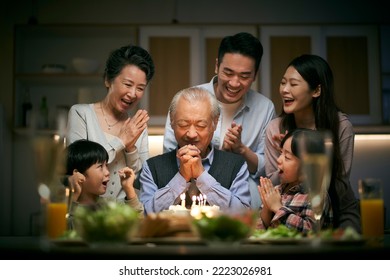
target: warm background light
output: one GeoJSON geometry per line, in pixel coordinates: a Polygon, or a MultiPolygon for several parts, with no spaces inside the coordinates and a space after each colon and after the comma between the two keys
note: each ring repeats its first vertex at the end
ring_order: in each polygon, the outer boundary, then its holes
{"type": "Polygon", "coordinates": [[[390,134],[356,134],[355,137],[355,141],[373,140],[390,140],[390,134]]]}
{"type": "Polygon", "coordinates": [[[163,150],[163,135],[149,135],[149,153],[150,157],[162,154],[163,150]]]}

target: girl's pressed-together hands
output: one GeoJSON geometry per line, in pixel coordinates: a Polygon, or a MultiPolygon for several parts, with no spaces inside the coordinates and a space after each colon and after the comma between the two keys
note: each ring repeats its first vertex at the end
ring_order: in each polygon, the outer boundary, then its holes
{"type": "Polygon", "coordinates": [[[282,206],[282,202],[281,195],[278,189],[273,186],[272,182],[269,178],[261,177],[260,178],[260,184],[258,187],[263,204],[263,210],[265,209],[274,213],[278,211],[282,206]]]}
{"type": "Polygon", "coordinates": [[[260,185],[258,185],[258,189],[263,205],[260,215],[264,225],[267,229],[271,222],[271,221],[275,214],[282,206],[282,202],[281,195],[278,189],[273,186],[272,181],[268,178],[260,177],[260,185]]]}

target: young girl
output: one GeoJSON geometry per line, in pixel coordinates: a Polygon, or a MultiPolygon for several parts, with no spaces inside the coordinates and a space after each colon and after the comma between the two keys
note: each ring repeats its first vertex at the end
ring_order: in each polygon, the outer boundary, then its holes
{"type": "MultiPolygon", "coordinates": [[[[281,224],[285,225],[289,228],[294,228],[301,232],[306,233],[312,230],[315,225],[314,213],[310,206],[307,192],[302,184],[301,161],[298,150],[298,138],[304,134],[310,140],[315,138],[310,136],[316,132],[315,130],[303,129],[297,129],[290,132],[282,139],[280,147],[281,153],[277,160],[279,172],[278,174],[281,184],[275,187],[273,186],[272,181],[268,178],[261,177],[258,188],[263,204],[260,214],[259,222],[257,226],[259,229],[274,228],[281,224]]],[[[332,213],[330,201],[328,195],[326,198],[324,212],[322,218],[322,228],[330,227],[332,223],[332,213]]]]}
{"type": "MultiPolygon", "coordinates": [[[[72,190],[72,203],[70,213],[71,217],[76,208],[80,206],[95,207],[99,204],[100,196],[105,193],[110,179],[110,173],[107,166],[108,156],[107,152],[101,144],[92,141],[86,140],[77,140],[68,146],[65,151],[66,159],[66,174],[68,176],[68,183],[72,190]]],[[[135,173],[130,167],[125,167],[118,171],[122,187],[126,195],[124,202],[131,206],[140,213],[143,213],[143,206],[139,201],[134,188],[135,173]]]]}
{"type": "Polygon", "coordinates": [[[265,163],[265,172],[275,185],[279,184],[278,169],[276,159],[280,156],[279,143],[286,133],[296,128],[305,128],[317,130],[328,130],[332,132],[333,138],[333,149],[332,174],[329,190],[334,216],[334,228],[345,228],[350,226],[360,232],[360,215],[357,200],[350,185],[349,178],[353,159],[354,139],[353,127],[347,116],[337,106],[334,99],[334,83],[332,70],[324,59],[316,55],[304,54],[292,60],[287,67],[280,84],[279,92],[283,100],[283,110],[280,116],[270,122],[266,130],[265,163]]]}

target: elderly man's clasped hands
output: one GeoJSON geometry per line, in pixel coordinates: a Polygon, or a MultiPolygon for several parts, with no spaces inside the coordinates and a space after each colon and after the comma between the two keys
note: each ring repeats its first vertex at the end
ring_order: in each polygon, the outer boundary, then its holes
{"type": "Polygon", "coordinates": [[[190,144],[182,147],[178,150],[176,155],[180,162],[180,166],[179,171],[181,175],[185,178],[187,182],[192,178],[196,179],[203,173],[204,169],[201,159],[200,150],[194,145],[190,144]]]}

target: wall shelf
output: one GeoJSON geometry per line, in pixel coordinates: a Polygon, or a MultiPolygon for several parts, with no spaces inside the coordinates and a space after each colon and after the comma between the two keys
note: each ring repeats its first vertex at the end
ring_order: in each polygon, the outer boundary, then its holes
{"type": "Polygon", "coordinates": [[[67,85],[71,86],[80,85],[96,85],[100,82],[103,87],[103,79],[102,74],[78,74],[70,73],[52,74],[30,73],[24,73],[22,74],[16,74],[15,79],[19,82],[23,84],[27,84],[31,86],[62,86],[67,85]]]}
{"type": "Polygon", "coordinates": [[[369,125],[365,126],[354,126],[354,130],[356,134],[390,134],[390,125],[369,125]]]}
{"type": "MultiPolygon", "coordinates": [[[[13,124],[15,128],[22,127],[23,117],[22,109],[24,99],[28,96],[32,104],[33,110],[38,110],[42,98],[46,96],[49,109],[49,119],[54,120],[59,112],[58,108],[69,107],[81,100],[79,91],[84,90],[84,95],[83,102],[93,102],[101,98],[106,92],[103,79],[103,73],[106,59],[111,51],[127,44],[137,44],[137,27],[133,25],[91,24],[54,24],[50,25],[15,25],[14,60],[14,119],[13,124]],[[72,60],[76,57],[94,59],[99,62],[99,69],[94,74],[78,74],[72,64],[72,60]],[[42,73],[42,66],[47,64],[55,64],[64,65],[64,73],[42,73]]],[[[49,128],[54,128],[55,124],[53,122],[49,128]]]]}

